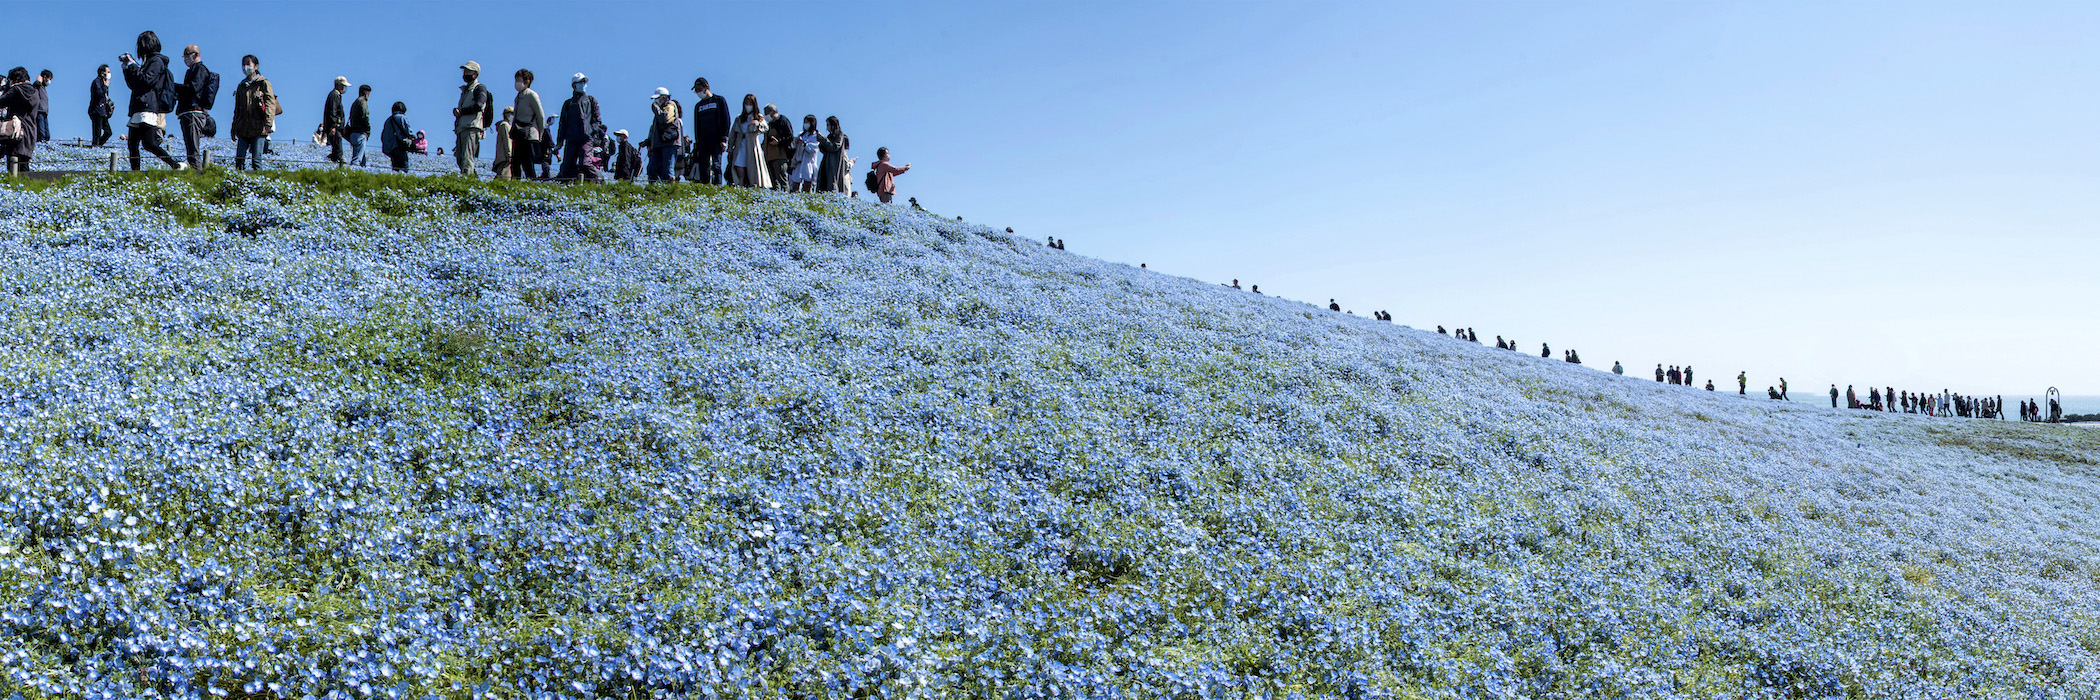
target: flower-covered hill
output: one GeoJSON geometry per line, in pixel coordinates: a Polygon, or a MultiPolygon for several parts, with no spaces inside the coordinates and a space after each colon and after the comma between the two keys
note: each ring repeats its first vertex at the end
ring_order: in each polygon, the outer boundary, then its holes
{"type": "Polygon", "coordinates": [[[988,228],[834,197],[691,188],[582,188],[309,172],[267,176],[91,177],[0,198],[0,694],[29,697],[1167,697],[2093,697],[2100,672],[2100,433],[2072,428],[1847,412],[1669,387],[1051,250],[988,228]]]}

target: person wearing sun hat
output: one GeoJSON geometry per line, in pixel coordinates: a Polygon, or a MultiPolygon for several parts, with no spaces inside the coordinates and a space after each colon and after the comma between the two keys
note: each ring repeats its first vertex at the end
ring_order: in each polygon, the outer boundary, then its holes
{"type": "Polygon", "coordinates": [[[455,155],[461,174],[474,177],[482,139],[486,130],[493,121],[493,97],[489,90],[477,80],[482,69],[477,61],[470,60],[461,65],[463,84],[458,104],[452,111],[455,121],[455,155]]]}
{"type": "Polygon", "coordinates": [[[672,171],[683,144],[683,118],[680,106],[666,87],[656,87],[651,96],[652,121],[648,134],[641,145],[647,154],[647,177],[649,183],[666,182],[675,182],[676,178],[672,171]]]}
{"type": "Polygon", "coordinates": [[[600,178],[600,173],[590,157],[593,146],[604,138],[604,128],[596,99],[586,93],[589,78],[580,72],[572,76],[572,97],[564,101],[558,121],[557,131],[562,151],[562,164],[557,178],[564,181],[597,182],[600,178]]]}
{"type": "Polygon", "coordinates": [[[633,182],[641,172],[642,160],[639,151],[629,139],[629,132],[623,128],[614,132],[615,141],[612,147],[612,163],[615,180],[622,182],[633,182]]]}

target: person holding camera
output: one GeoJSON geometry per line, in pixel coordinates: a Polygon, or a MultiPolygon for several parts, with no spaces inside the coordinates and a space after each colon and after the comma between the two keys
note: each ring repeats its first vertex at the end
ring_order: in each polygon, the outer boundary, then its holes
{"type": "Polygon", "coordinates": [[[161,159],[171,168],[181,170],[185,164],[169,155],[163,146],[167,114],[175,109],[175,85],[168,68],[170,62],[161,51],[161,42],[153,31],[144,31],[136,39],[137,58],[129,53],[120,54],[119,59],[131,94],[129,105],[128,147],[130,169],[136,171],[141,169],[141,149],[161,159]]]}

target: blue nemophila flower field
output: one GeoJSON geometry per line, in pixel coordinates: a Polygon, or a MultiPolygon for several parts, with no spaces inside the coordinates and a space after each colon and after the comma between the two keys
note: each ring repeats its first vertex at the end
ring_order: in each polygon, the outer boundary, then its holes
{"type": "Polygon", "coordinates": [[[2100,434],[2048,426],[1848,412],[1670,387],[1059,252],[985,227],[827,196],[698,189],[696,194],[311,175],[76,179],[44,190],[0,189],[0,694],[29,698],[1056,697],[2092,697],[2100,686],[2100,434]]]}

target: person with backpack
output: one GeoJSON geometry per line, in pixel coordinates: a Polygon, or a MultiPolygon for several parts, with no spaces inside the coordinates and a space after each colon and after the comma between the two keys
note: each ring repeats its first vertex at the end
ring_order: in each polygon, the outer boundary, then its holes
{"type": "Polygon", "coordinates": [[[101,64],[98,68],[97,75],[91,83],[88,113],[91,123],[91,147],[103,147],[114,134],[109,121],[114,113],[115,106],[110,94],[111,70],[109,64],[101,64]]]}
{"type": "Polygon", "coordinates": [[[826,118],[827,133],[820,145],[822,160],[820,164],[817,190],[825,192],[847,192],[850,188],[848,181],[850,171],[846,153],[850,146],[850,139],[842,130],[839,120],[835,115],[826,118]]]}
{"type": "Polygon", "coordinates": [[[822,154],[820,148],[824,137],[819,133],[817,121],[813,114],[803,117],[803,130],[791,141],[792,149],[788,171],[789,192],[813,192],[817,181],[822,154]]]}
{"type": "Polygon", "coordinates": [[[274,130],[274,120],[283,110],[270,82],[259,72],[259,58],[247,54],[241,61],[244,78],[236,87],[232,131],[235,140],[234,163],[237,170],[242,169],[245,160],[249,169],[261,169],[260,156],[265,152],[267,138],[274,130]]]}
{"type": "Polygon", "coordinates": [[[141,169],[140,150],[144,150],[161,159],[171,168],[182,169],[186,165],[168,154],[163,146],[167,114],[176,107],[174,82],[168,70],[169,60],[160,52],[161,44],[155,32],[145,31],[138,36],[135,46],[140,55],[135,58],[129,53],[120,54],[119,58],[131,95],[128,111],[130,115],[127,138],[131,171],[141,169]]]}
{"type": "Polygon", "coordinates": [[[512,118],[511,164],[513,173],[520,179],[545,179],[546,171],[541,164],[545,146],[547,118],[539,95],[531,87],[535,78],[530,70],[521,68],[514,75],[514,86],[517,91],[512,118]]]}
{"type": "Polygon", "coordinates": [[[416,148],[414,142],[418,135],[405,116],[406,110],[405,103],[397,101],[392,106],[391,115],[384,124],[381,131],[381,148],[383,153],[389,156],[392,169],[397,172],[406,172],[408,168],[408,156],[416,148]]]}
{"type": "Polygon", "coordinates": [[[188,166],[192,169],[203,169],[205,155],[199,146],[203,138],[217,136],[217,125],[209,112],[214,106],[219,87],[219,76],[203,63],[198,45],[192,44],[185,47],[183,59],[188,68],[182,83],[176,86],[178,102],[177,112],[182,134],[188,166]]]}
{"type": "Polygon", "coordinates": [[[457,106],[452,111],[455,121],[455,157],[462,175],[474,176],[481,143],[486,130],[494,120],[493,94],[477,80],[482,68],[477,61],[470,60],[460,66],[463,83],[457,106]]]}
{"type": "Polygon", "coordinates": [[[641,146],[647,153],[647,181],[652,184],[662,182],[676,182],[676,177],[673,171],[684,139],[681,107],[666,87],[656,87],[651,96],[651,122],[649,130],[641,146]]]}
{"type": "Polygon", "coordinates": [[[588,77],[581,73],[572,75],[572,96],[564,102],[558,123],[559,139],[563,150],[561,167],[557,178],[564,181],[598,182],[601,178],[598,166],[592,161],[591,154],[597,142],[602,141],[605,129],[594,97],[587,94],[588,77]]]}
{"type": "Polygon", "coordinates": [[[1624,376],[1624,368],[1618,361],[1614,361],[1612,372],[1616,375],[1624,376]]]}
{"type": "Polygon", "coordinates": [[[343,95],[350,84],[345,76],[337,76],[334,80],[332,88],[324,102],[322,118],[319,128],[330,147],[330,154],[326,157],[328,162],[340,165],[344,163],[344,132],[347,126],[347,120],[343,102],[343,95]]]}
{"type": "Polygon", "coordinates": [[[900,168],[889,163],[889,150],[885,147],[879,147],[877,151],[877,161],[872,167],[865,184],[869,191],[876,194],[880,202],[886,204],[891,202],[896,190],[895,177],[908,171],[912,165],[908,163],[900,168]]]}
{"type": "Polygon", "coordinates": [[[372,134],[371,115],[369,100],[372,89],[371,85],[359,85],[357,98],[351,104],[348,114],[348,124],[345,130],[345,139],[350,147],[349,163],[362,167],[367,166],[368,162],[365,152],[365,147],[372,134]]]}
{"type": "Polygon", "coordinates": [[[713,93],[707,78],[699,77],[693,82],[692,90],[697,97],[691,119],[694,131],[688,179],[705,184],[724,185],[722,155],[727,151],[731,125],[726,99],[713,93]]]}
{"type": "Polygon", "coordinates": [[[638,149],[629,139],[629,132],[623,128],[614,132],[615,141],[612,146],[611,160],[614,179],[619,182],[631,183],[641,174],[642,160],[638,149]]]}
{"type": "Polygon", "coordinates": [[[6,74],[5,88],[0,88],[0,113],[6,116],[0,120],[0,161],[4,161],[4,167],[0,167],[0,173],[29,172],[29,165],[38,141],[38,134],[35,119],[35,86],[26,67],[15,67],[6,74]]]}

